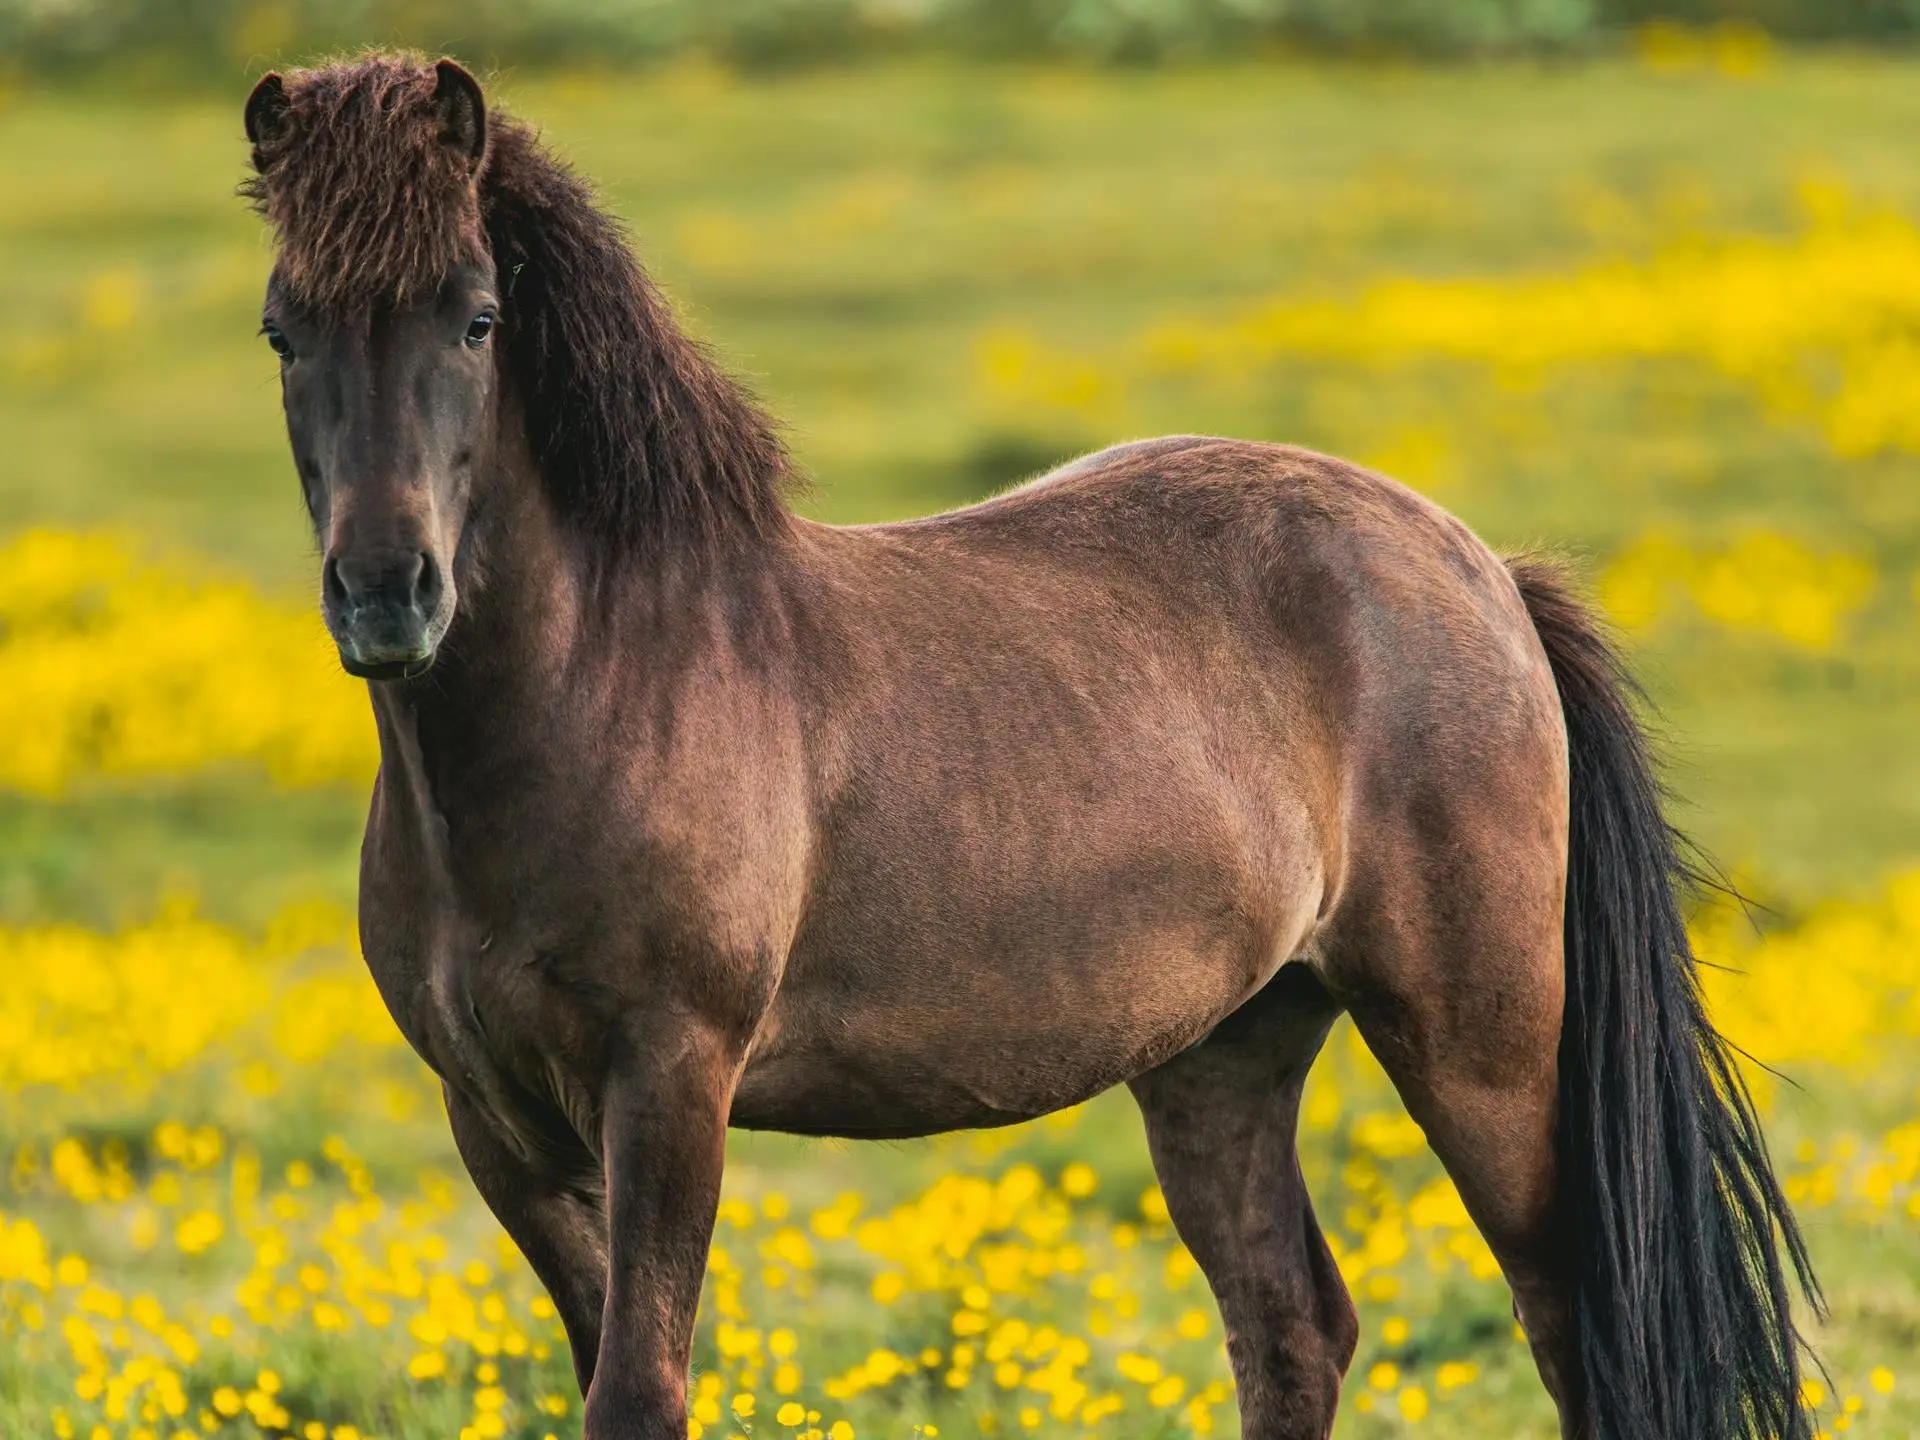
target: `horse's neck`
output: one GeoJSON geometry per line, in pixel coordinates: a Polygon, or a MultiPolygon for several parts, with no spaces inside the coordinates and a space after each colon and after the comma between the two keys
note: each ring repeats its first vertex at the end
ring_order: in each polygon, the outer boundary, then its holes
{"type": "Polygon", "coordinates": [[[675,688],[696,683],[709,668],[739,571],[718,560],[636,561],[623,570],[596,570],[577,540],[539,505],[496,515],[475,539],[475,585],[458,596],[456,618],[433,669],[415,681],[373,687],[382,748],[383,823],[403,824],[428,848],[477,833],[548,834],[588,797],[630,770],[634,753],[659,754],[644,732],[649,724],[671,725],[678,711],[675,688]]]}
{"type": "Polygon", "coordinates": [[[543,745],[563,745],[583,642],[582,566],[558,519],[546,510],[534,475],[502,471],[485,477],[486,510],[468,521],[460,563],[455,564],[455,616],[431,669],[415,681],[370,685],[380,738],[382,819],[429,836],[449,823],[490,824],[541,769],[531,762],[543,745]]]}

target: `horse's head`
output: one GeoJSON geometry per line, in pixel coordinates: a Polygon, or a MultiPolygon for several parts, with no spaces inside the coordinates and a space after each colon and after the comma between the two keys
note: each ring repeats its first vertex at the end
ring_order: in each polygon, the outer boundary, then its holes
{"type": "Polygon", "coordinates": [[[493,447],[497,371],[493,341],[502,297],[481,221],[477,183],[487,150],[486,111],[480,88],[460,66],[381,60],[261,80],[246,104],[245,120],[256,176],[243,187],[274,226],[279,247],[263,314],[263,336],[277,354],[292,450],[323,555],[322,610],[346,670],[374,680],[413,676],[428,667],[456,612],[455,569],[475,483],[493,447]]]}

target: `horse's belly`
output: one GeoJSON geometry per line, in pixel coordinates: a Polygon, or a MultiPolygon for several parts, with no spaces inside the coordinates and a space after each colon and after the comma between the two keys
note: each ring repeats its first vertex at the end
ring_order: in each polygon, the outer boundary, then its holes
{"type": "Polygon", "coordinates": [[[1015,1123],[1058,1109],[1084,1096],[1008,1109],[951,1084],[917,1086],[910,1094],[850,1067],[816,1066],[804,1067],[783,1063],[749,1070],[736,1092],[729,1122],[735,1128],[857,1139],[903,1139],[969,1128],[983,1128],[1015,1123]]]}
{"type": "Polygon", "coordinates": [[[1197,1042],[1245,997],[1242,985],[1225,972],[1211,976],[1189,975],[1185,992],[1145,1007],[1100,1005],[1092,995],[1074,1001],[1042,992],[1023,998],[1011,985],[999,1006],[901,1005],[896,994],[885,1005],[848,1005],[843,996],[831,1015],[804,1004],[786,1006],[746,1069],[735,1095],[731,1123],[739,1127],[847,1137],[901,1137],[1016,1123],[1079,1103],[1168,1059],[1197,1042]]]}
{"type": "Polygon", "coordinates": [[[967,1065],[939,1075],[909,1064],[866,1064],[795,1056],[749,1067],[735,1095],[729,1123],[739,1128],[850,1138],[907,1138],[963,1129],[999,1126],[1031,1119],[1082,1101],[1126,1077],[1101,1071],[1027,1079],[1000,1075],[990,1085],[967,1065]]]}

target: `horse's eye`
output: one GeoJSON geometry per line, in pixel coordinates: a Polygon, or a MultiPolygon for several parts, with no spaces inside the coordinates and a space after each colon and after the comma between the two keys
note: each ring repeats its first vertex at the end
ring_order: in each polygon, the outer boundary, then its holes
{"type": "Polygon", "coordinates": [[[494,324],[494,316],[489,313],[481,313],[471,320],[465,332],[464,341],[470,347],[476,349],[481,348],[486,343],[494,324]]]}
{"type": "Polygon", "coordinates": [[[283,361],[291,359],[293,352],[292,347],[286,336],[278,327],[268,324],[263,326],[262,331],[270,347],[283,361]]]}

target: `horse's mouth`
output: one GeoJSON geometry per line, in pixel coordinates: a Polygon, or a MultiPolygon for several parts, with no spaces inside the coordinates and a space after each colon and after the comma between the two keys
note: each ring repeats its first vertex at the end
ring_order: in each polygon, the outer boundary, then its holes
{"type": "MultiPolygon", "coordinates": [[[[445,620],[411,611],[397,616],[391,614],[355,615],[344,624],[329,623],[343,670],[358,679],[388,682],[410,680],[424,674],[435,663],[440,639],[446,627],[445,620]]],[[[451,606],[447,606],[445,614],[449,620],[451,606]]]]}
{"type": "Polygon", "coordinates": [[[430,669],[434,662],[435,652],[412,658],[377,662],[368,662],[352,658],[342,651],[340,655],[340,663],[349,675],[372,681],[392,681],[416,678],[430,669]]]}

